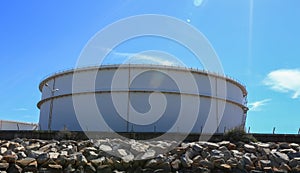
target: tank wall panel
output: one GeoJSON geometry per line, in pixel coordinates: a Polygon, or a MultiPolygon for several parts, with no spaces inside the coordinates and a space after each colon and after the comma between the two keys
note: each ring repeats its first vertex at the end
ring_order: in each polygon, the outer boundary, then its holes
{"type": "Polygon", "coordinates": [[[235,105],[231,104],[232,103],[227,103],[225,109],[225,111],[220,124],[219,128],[220,132],[224,132],[224,129],[227,130],[231,129],[239,125],[242,125],[243,115],[243,110],[235,105]]]}
{"type": "Polygon", "coordinates": [[[72,77],[74,77],[70,74],[66,75],[64,75],[59,77],[55,79],[55,89],[58,89],[58,91],[56,91],[55,90],[54,95],[59,95],[70,94],[72,91],[72,77]]]}
{"type": "Polygon", "coordinates": [[[238,103],[243,104],[244,98],[243,99],[243,94],[240,88],[230,82],[227,82],[227,98],[230,100],[234,101],[238,103]]]}
{"type": "Polygon", "coordinates": [[[50,105],[50,101],[47,101],[43,103],[40,108],[39,126],[40,129],[43,130],[48,130],[48,124],[50,105]]]}
{"type": "Polygon", "coordinates": [[[52,79],[48,81],[47,80],[48,87],[44,85],[42,88],[42,99],[47,99],[45,98],[51,97],[51,93],[52,95],[51,91],[53,87],[53,81],[55,80],[52,79]]]}

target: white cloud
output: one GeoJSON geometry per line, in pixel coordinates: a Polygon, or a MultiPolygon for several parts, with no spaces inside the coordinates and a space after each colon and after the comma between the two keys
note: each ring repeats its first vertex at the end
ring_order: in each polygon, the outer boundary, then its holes
{"type": "Polygon", "coordinates": [[[263,99],[265,100],[256,101],[248,104],[249,106],[249,111],[261,111],[261,107],[265,106],[267,103],[271,101],[271,99],[263,99]]]}
{"type": "Polygon", "coordinates": [[[177,61],[170,58],[170,55],[168,56],[169,58],[158,56],[161,55],[161,52],[155,52],[151,51],[142,53],[125,53],[113,51],[112,50],[111,54],[117,56],[126,58],[130,58],[130,62],[139,63],[157,64],[162,65],[173,66],[177,66],[181,65],[181,63],[177,61]]]}
{"type": "Polygon", "coordinates": [[[167,60],[157,56],[143,55],[137,55],[132,58],[137,58],[139,60],[149,61],[155,63],[157,63],[161,65],[177,65],[177,63],[173,61],[167,60]]]}
{"type": "Polygon", "coordinates": [[[18,111],[27,111],[29,109],[25,108],[16,108],[13,110],[18,111]]]}
{"type": "Polygon", "coordinates": [[[197,7],[201,6],[204,0],[194,0],[194,2],[193,2],[196,7],[197,7]]]}
{"type": "Polygon", "coordinates": [[[278,70],[277,70],[270,72],[264,80],[263,83],[267,86],[269,86],[272,90],[284,93],[292,93],[292,98],[295,99],[299,97],[300,95],[300,69],[280,69],[278,70]]]}

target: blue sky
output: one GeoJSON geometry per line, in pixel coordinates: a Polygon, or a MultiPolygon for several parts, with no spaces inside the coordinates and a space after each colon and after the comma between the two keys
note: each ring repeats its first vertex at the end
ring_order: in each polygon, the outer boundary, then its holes
{"type": "MultiPolygon", "coordinates": [[[[246,126],[251,128],[251,132],[264,133],[271,133],[274,126],[277,133],[297,133],[300,126],[300,110],[299,106],[300,84],[300,13],[299,9],[300,1],[292,0],[228,0],[224,1],[210,0],[184,0],[166,1],[156,0],[148,1],[142,0],[136,1],[132,0],[96,1],[74,1],[68,0],[60,1],[56,0],[50,1],[21,1],[0,1],[0,62],[1,66],[0,73],[0,119],[33,122],[38,122],[39,111],[36,105],[41,96],[38,87],[39,82],[47,75],[64,69],[73,68],[81,51],[92,36],[109,24],[125,17],[143,14],[161,14],[175,17],[192,25],[205,35],[218,54],[226,74],[235,78],[245,84],[249,93],[248,100],[249,111],[246,126]]],[[[150,44],[136,48],[137,43],[154,42],[159,43],[147,48],[156,50],[164,41],[157,38],[142,38],[138,40],[130,40],[114,50],[123,56],[141,51],[150,44]]],[[[181,60],[189,66],[201,68],[201,64],[195,64],[190,53],[182,49],[181,60]]],[[[174,50],[180,50],[175,43],[168,43],[168,47],[162,50],[175,54],[174,50]]],[[[108,59],[107,63],[117,63],[122,61],[108,59]]]]}

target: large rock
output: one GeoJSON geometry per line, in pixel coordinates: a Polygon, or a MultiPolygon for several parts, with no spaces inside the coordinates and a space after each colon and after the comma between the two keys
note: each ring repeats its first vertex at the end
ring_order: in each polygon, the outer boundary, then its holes
{"type": "Polygon", "coordinates": [[[48,167],[53,170],[61,170],[62,168],[62,166],[57,164],[49,164],[48,167]]]}
{"type": "Polygon", "coordinates": [[[258,151],[263,155],[264,155],[268,156],[271,152],[272,151],[268,148],[259,148],[258,151]]]}
{"type": "Polygon", "coordinates": [[[28,157],[35,158],[35,159],[39,157],[38,156],[44,153],[45,152],[32,150],[27,150],[26,152],[28,156],[28,157]]]}
{"type": "Polygon", "coordinates": [[[5,170],[9,167],[9,163],[5,162],[4,163],[0,163],[0,170],[5,170]]]}
{"type": "Polygon", "coordinates": [[[193,162],[193,160],[192,160],[185,155],[184,155],[180,158],[181,160],[181,162],[183,167],[187,168],[191,167],[191,166],[193,162]]]}
{"type": "Polygon", "coordinates": [[[287,154],[290,159],[299,158],[300,158],[300,152],[291,152],[287,153],[287,154]]]}
{"type": "MultiPolygon", "coordinates": [[[[132,142],[131,145],[131,147],[129,151],[134,155],[136,156],[142,153],[145,153],[149,147],[149,145],[144,144],[136,142],[132,142]]],[[[162,146],[158,146],[156,147],[152,146],[151,149],[156,151],[161,152],[161,150],[164,150],[160,147],[162,146]]]]}
{"type": "Polygon", "coordinates": [[[202,155],[198,155],[194,157],[193,160],[193,165],[195,165],[199,166],[199,162],[204,159],[200,156],[202,155]]]}
{"type": "Polygon", "coordinates": [[[229,143],[227,147],[229,151],[230,150],[235,150],[236,149],[236,145],[232,143],[229,143]]]}
{"type": "Polygon", "coordinates": [[[299,144],[294,143],[290,143],[289,146],[294,149],[297,150],[298,150],[299,146],[299,144]]]}
{"type": "Polygon", "coordinates": [[[16,161],[18,162],[16,163],[22,167],[28,166],[29,164],[30,163],[34,161],[37,161],[33,158],[26,158],[24,159],[16,161]]]}
{"type": "Polygon", "coordinates": [[[213,161],[213,165],[218,168],[222,168],[221,165],[224,164],[225,164],[225,163],[224,159],[220,158],[222,159],[217,159],[213,161]]]}
{"type": "Polygon", "coordinates": [[[175,170],[179,170],[181,166],[181,161],[178,159],[174,160],[171,164],[171,167],[175,170]]]}
{"type": "Polygon", "coordinates": [[[71,172],[75,172],[76,169],[70,164],[68,165],[67,166],[64,170],[64,172],[71,173],[71,172]]]}
{"type": "Polygon", "coordinates": [[[170,166],[169,162],[163,161],[165,160],[154,158],[156,159],[152,159],[148,161],[147,161],[144,167],[146,168],[157,169],[169,169],[167,170],[171,169],[171,164],[170,166]]]}
{"type": "Polygon", "coordinates": [[[280,167],[279,168],[279,169],[289,172],[291,172],[291,168],[285,163],[281,163],[280,167]]]}
{"type": "Polygon", "coordinates": [[[57,159],[58,158],[60,154],[57,152],[49,152],[49,158],[53,159],[57,159]]]}
{"type": "Polygon", "coordinates": [[[13,149],[13,151],[17,153],[20,152],[22,152],[26,150],[24,146],[19,146],[13,149]]]}
{"type": "Polygon", "coordinates": [[[7,150],[7,151],[3,153],[3,158],[2,159],[9,163],[15,163],[18,158],[17,154],[11,150],[7,150]]]}
{"type": "Polygon", "coordinates": [[[257,146],[261,148],[269,148],[270,146],[270,144],[266,143],[257,143],[257,146]]]}
{"type": "Polygon", "coordinates": [[[209,153],[208,149],[204,149],[203,151],[202,149],[201,156],[204,158],[209,158],[210,157],[210,153],[209,153]]]}
{"type": "Polygon", "coordinates": [[[215,143],[209,142],[199,142],[199,144],[205,147],[207,147],[211,149],[218,149],[219,147],[219,145],[215,143]]]}
{"type": "Polygon", "coordinates": [[[90,163],[87,163],[84,169],[84,172],[87,173],[95,173],[96,172],[96,168],[90,163]]]}
{"type": "Polygon", "coordinates": [[[295,168],[294,167],[300,166],[300,156],[299,158],[295,158],[290,160],[288,164],[291,168],[295,168]]]}
{"type": "Polygon", "coordinates": [[[231,150],[231,153],[234,157],[238,157],[243,155],[243,153],[237,150],[231,150]]]}
{"type": "Polygon", "coordinates": [[[221,155],[222,154],[224,159],[227,160],[231,158],[232,156],[230,151],[226,150],[224,151],[222,151],[221,155]]]}
{"type": "Polygon", "coordinates": [[[3,156],[3,160],[4,160],[9,163],[15,163],[18,158],[19,157],[15,154],[13,155],[7,155],[3,156]]]}
{"type": "Polygon", "coordinates": [[[98,158],[98,155],[95,151],[91,150],[84,150],[83,153],[86,158],[88,161],[91,160],[98,158]]]}
{"type": "Polygon", "coordinates": [[[79,152],[72,155],[75,156],[76,162],[76,166],[85,166],[87,164],[87,160],[83,154],[79,152]]]}
{"type": "Polygon", "coordinates": [[[37,172],[37,165],[38,167],[37,161],[32,161],[34,162],[31,162],[26,166],[23,168],[23,171],[26,172],[37,172]]]}
{"type": "Polygon", "coordinates": [[[279,149],[279,152],[287,154],[290,153],[295,153],[297,152],[293,149],[292,148],[288,149],[279,149]]]}
{"type": "Polygon", "coordinates": [[[192,146],[192,148],[195,152],[200,153],[202,152],[203,148],[203,147],[196,143],[195,142],[192,146]]]}
{"type": "Polygon", "coordinates": [[[47,144],[39,148],[39,151],[45,152],[50,150],[52,147],[56,147],[56,143],[50,143],[48,144],[47,144]]]}
{"type": "Polygon", "coordinates": [[[272,156],[274,157],[276,162],[280,164],[283,163],[281,162],[288,163],[289,162],[289,158],[287,154],[278,152],[271,152],[272,156]]]}
{"type": "Polygon", "coordinates": [[[244,148],[246,152],[255,153],[256,151],[256,150],[255,146],[247,144],[244,144],[244,148]]]}
{"type": "Polygon", "coordinates": [[[220,141],[222,142],[218,142],[219,147],[220,146],[224,146],[227,147],[230,143],[230,141],[220,141]]]}
{"type": "Polygon", "coordinates": [[[133,161],[134,157],[134,155],[132,155],[131,153],[125,156],[121,157],[122,161],[126,162],[124,163],[128,163],[132,161],[133,161]]]}
{"type": "Polygon", "coordinates": [[[25,152],[21,151],[17,153],[16,153],[18,157],[18,159],[22,159],[27,158],[27,154],[26,156],[25,152]]]}
{"type": "Polygon", "coordinates": [[[288,143],[284,142],[285,143],[279,143],[279,148],[282,149],[290,149],[291,147],[288,143]]]}
{"type": "Polygon", "coordinates": [[[9,146],[8,149],[13,150],[18,147],[20,147],[20,144],[16,142],[9,142],[9,146]]]}
{"type": "Polygon", "coordinates": [[[253,165],[253,163],[249,156],[246,154],[244,154],[242,158],[245,164],[252,165],[253,165]]]}
{"type": "Polygon", "coordinates": [[[214,150],[210,150],[212,151],[210,152],[212,156],[219,156],[221,153],[221,151],[216,149],[212,149],[214,150]]]}
{"type": "Polygon", "coordinates": [[[3,155],[7,150],[7,148],[5,147],[0,147],[0,154],[3,155]]]}
{"type": "Polygon", "coordinates": [[[231,158],[227,160],[226,163],[230,165],[232,168],[236,168],[238,164],[238,160],[235,158],[231,158]]]}
{"type": "Polygon", "coordinates": [[[26,146],[26,150],[38,150],[40,148],[40,144],[38,141],[37,143],[33,143],[28,146],[26,146]]]}
{"type": "Polygon", "coordinates": [[[148,150],[144,153],[142,154],[141,158],[142,160],[154,158],[156,153],[156,151],[151,149],[148,150]]]}
{"type": "Polygon", "coordinates": [[[225,171],[226,171],[226,172],[231,170],[231,166],[227,164],[222,164],[218,167],[221,169],[225,171]]]}
{"type": "Polygon", "coordinates": [[[260,160],[259,162],[262,168],[267,167],[273,166],[271,164],[271,161],[269,160],[260,160]]]}
{"type": "Polygon", "coordinates": [[[43,164],[47,161],[50,159],[48,158],[50,158],[48,153],[43,153],[39,155],[36,159],[38,163],[38,164],[42,165],[43,164]]]}
{"type": "Polygon", "coordinates": [[[186,150],[185,155],[187,157],[190,159],[192,159],[199,154],[199,153],[194,150],[191,148],[190,148],[186,150]]]}
{"type": "Polygon", "coordinates": [[[103,144],[99,146],[99,149],[106,152],[111,152],[112,150],[112,149],[109,145],[105,145],[103,144]]]}
{"type": "Polygon", "coordinates": [[[209,169],[213,169],[214,167],[213,163],[209,161],[206,159],[202,160],[198,163],[201,165],[201,166],[209,169]]]}
{"type": "Polygon", "coordinates": [[[8,173],[21,173],[22,172],[22,168],[16,164],[10,164],[9,168],[7,170],[8,173]]]}
{"type": "Polygon", "coordinates": [[[105,160],[105,157],[100,157],[102,158],[93,159],[95,160],[90,160],[90,164],[91,162],[93,166],[96,167],[97,167],[103,164],[105,160]]]}

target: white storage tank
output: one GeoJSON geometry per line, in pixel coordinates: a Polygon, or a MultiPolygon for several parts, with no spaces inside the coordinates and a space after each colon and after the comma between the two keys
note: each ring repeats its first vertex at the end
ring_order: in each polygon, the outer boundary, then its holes
{"type": "Polygon", "coordinates": [[[247,92],[244,86],[238,82],[230,78],[211,73],[205,71],[180,67],[153,65],[138,65],[129,64],[127,65],[108,65],[97,67],[89,67],[65,71],[53,74],[45,79],[40,83],[39,88],[42,93],[42,98],[38,105],[40,112],[39,126],[41,130],[58,130],[67,129],[73,131],[92,131],[139,132],[175,132],[208,133],[211,125],[216,126],[215,131],[218,133],[222,133],[226,130],[239,126],[244,126],[246,117],[247,109],[246,102],[247,92]],[[143,122],[148,117],[151,123],[143,122]],[[93,110],[96,104],[98,110],[93,110]],[[193,82],[188,81],[192,76],[193,82]],[[181,115],[181,121],[177,120],[181,115]]]}

